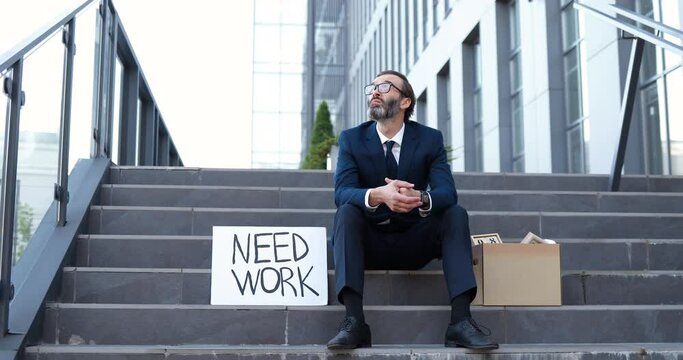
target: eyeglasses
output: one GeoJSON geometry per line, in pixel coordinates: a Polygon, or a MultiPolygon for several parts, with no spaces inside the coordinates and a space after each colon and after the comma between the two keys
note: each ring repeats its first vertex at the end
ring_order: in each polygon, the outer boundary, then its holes
{"type": "Polygon", "coordinates": [[[403,91],[392,83],[390,82],[382,82],[384,83],[376,84],[369,84],[364,87],[364,91],[365,95],[370,95],[377,89],[380,93],[384,94],[388,93],[391,89],[391,87],[393,87],[403,95],[403,96],[408,97],[403,91]]]}

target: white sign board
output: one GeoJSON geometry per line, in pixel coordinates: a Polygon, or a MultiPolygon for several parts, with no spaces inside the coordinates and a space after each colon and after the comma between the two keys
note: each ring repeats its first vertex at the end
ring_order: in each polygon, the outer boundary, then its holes
{"type": "Polygon", "coordinates": [[[212,244],[211,305],[326,305],[328,300],[326,231],[324,227],[271,227],[239,226],[214,226],[212,244]]]}

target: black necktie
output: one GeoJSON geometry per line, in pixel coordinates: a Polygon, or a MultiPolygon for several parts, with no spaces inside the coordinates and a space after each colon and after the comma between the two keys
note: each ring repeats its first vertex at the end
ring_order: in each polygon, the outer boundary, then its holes
{"type": "Polygon", "coordinates": [[[386,145],[386,153],[385,160],[387,171],[387,177],[393,180],[397,179],[398,165],[392,151],[395,142],[390,140],[385,143],[386,145]]]}

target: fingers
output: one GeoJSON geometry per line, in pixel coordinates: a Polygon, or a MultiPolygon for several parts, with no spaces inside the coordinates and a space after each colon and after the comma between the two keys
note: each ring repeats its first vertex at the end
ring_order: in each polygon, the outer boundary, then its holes
{"type": "Polygon", "coordinates": [[[391,198],[390,201],[387,205],[392,211],[400,213],[405,213],[410,211],[413,209],[422,205],[422,203],[418,197],[404,195],[399,193],[395,193],[391,198]]]}
{"type": "Polygon", "coordinates": [[[414,184],[401,180],[396,180],[385,177],[385,181],[387,184],[391,184],[397,187],[402,188],[413,188],[414,186],[414,184]]]}
{"type": "Polygon", "coordinates": [[[414,189],[408,188],[400,188],[398,192],[404,195],[414,197],[418,197],[420,196],[420,192],[414,189]]]}

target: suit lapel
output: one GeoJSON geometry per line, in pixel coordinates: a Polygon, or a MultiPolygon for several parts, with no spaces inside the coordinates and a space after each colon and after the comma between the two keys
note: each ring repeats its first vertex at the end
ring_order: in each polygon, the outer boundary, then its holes
{"type": "Polygon", "coordinates": [[[406,121],[403,139],[401,146],[400,158],[398,170],[398,178],[402,180],[408,180],[408,175],[412,166],[413,156],[418,145],[419,141],[417,137],[417,130],[414,121],[406,121]]]}
{"type": "Polygon", "coordinates": [[[370,156],[374,170],[375,169],[380,183],[384,184],[384,178],[387,172],[383,148],[378,135],[376,127],[376,122],[372,121],[374,122],[367,128],[365,145],[370,156]]]}

